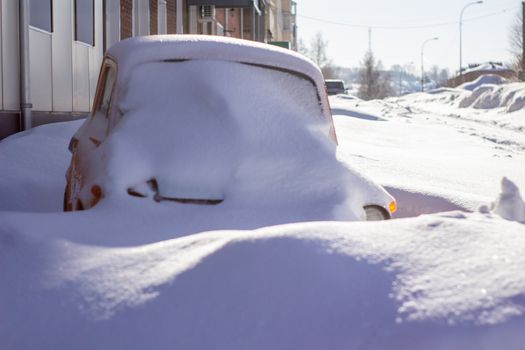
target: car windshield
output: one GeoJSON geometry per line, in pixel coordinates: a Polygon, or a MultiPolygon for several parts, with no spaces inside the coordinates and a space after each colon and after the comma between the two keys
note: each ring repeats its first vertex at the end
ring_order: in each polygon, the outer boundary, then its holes
{"type": "Polygon", "coordinates": [[[125,109],[155,110],[156,113],[179,115],[183,112],[201,113],[205,112],[216,113],[242,114],[235,117],[252,118],[255,111],[271,109],[283,116],[289,113],[298,114],[306,118],[324,118],[317,91],[312,80],[299,74],[269,67],[234,62],[198,60],[187,61],[175,61],[153,62],[142,64],[134,69],[126,85],[123,104],[128,105],[125,109]],[[158,109],[159,103],[163,107],[158,109]]]}

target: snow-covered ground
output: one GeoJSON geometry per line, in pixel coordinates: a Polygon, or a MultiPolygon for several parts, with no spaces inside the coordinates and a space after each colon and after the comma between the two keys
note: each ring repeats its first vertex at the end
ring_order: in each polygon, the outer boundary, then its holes
{"type": "MultiPolygon", "coordinates": [[[[455,209],[475,210],[481,205],[491,200],[499,192],[501,179],[506,176],[520,187],[525,189],[525,109],[516,107],[525,101],[525,85],[520,83],[497,85],[482,85],[477,82],[467,85],[468,89],[442,89],[379,101],[367,102],[342,96],[332,97],[331,102],[340,145],[339,158],[357,168],[388,188],[397,197],[401,208],[398,217],[455,209]]],[[[487,79],[491,83],[504,81],[496,79],[487,79]]]]}
{"type": "MultiPolygon", "coordinates": [[[[85,212],[61,213],[64,177],[69,160],[67,142],[80,123],[70,122],[43,126],[0,142],[0,349],[8,349],[340,349],[485,349],[522,350],[525,339],[525,230],[525,204],[519,190],[525,189],[525,150],[522,126],[523,110],[509,112],[506,105],[492,109],[458,108],[460,103],[472,94],[463,88],[382,101],[366,102],[336,97],[331,100],[340,144],[339,158],[391,189],[398,198],[401,216],[463,208],[474,211],[470,213],[458,210],[384,222],[308,222],[271,226],[271,217],[265,213],[249,227],[214,227],[221,213],[190,211],[176,217],[171,207],[144,205],[139,200],[116,204],[104,202],[85,212]],[[181,219],[199,222],[199,231],[183,231],[178,224],[181,219]]],[[[504,90],[520,87],[506,84],[504,90]]]]}

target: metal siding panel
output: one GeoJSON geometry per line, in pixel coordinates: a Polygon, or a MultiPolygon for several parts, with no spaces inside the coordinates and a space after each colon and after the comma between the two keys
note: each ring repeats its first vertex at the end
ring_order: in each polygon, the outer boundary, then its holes
{"type": "MultiPolygon", "coordinates": [[[[2,73],[3,59],[3,53],[2,49],[3,35],[4,31],[3,30],[2,25],[0,25],[0,110],[4,110],[3,103],[3,77],[2,73]]],[[[3,23],[3,2],[5,1],[0,0],[0,24],[3,23]]]]}
{"type": "Polygon", "coordinates": [[[73,8],[71,0],[53,0],[54,32],[52,38],[52,49],[53,101],[53,111],[70,112],[73,110],[73,73],[72,54],[73,32],[73,8]]]}
{"type": "Polygon", "coordinates": [[[135,12],[137,29],[136,27],[135,35],[142,36],[149,35],[149,0],[136,0],[135,12]]]}
{"type": "Polygon", "coordinates": [[[90,88],[89,74],[90,50],[88,46],[74,42],[73,45],[73,110],[76,112],[89,112],[90,88]]]}
{"type": "Polygon", "coordinates": [[[29,34],[30,52],[29,56],[30,66],[30,85],[31,101],[33,105],[33,110],[40,111],[52,111],[52,79],[51,34],[35,30],[30,27],[29,34]]]}
{"type": "Polygon", "coordinates": [[[117,43],[120,39],[120,3],[117,1],[106,1],[106,32],[107,30],[106,36],[107,48],[111,47],[113,44],[117,43]]]}
{"type": "Polygon", "coordinates": [[[20,110],[19,93],[20,90],[19,63],[18,27],[18,1],[2,1],[2,15],[1,19],[2,33],[2,52],[3,50],[2,70],[3,110],[20,110]]]}

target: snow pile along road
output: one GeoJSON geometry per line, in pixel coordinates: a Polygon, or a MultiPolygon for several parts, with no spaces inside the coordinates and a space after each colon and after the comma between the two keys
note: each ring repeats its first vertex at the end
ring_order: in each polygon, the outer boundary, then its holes
{"type": "Polygon", "coordinates": [[[469,91],[460,96],[459,108],[465,108],[470,107],[478,109],[485,109],[504,108],[506,112],[510,113],[522,110],[525,106],[525,91],[523,83],[518,83],[508,84],[502,77],[490,76],[482,76],[472,83],[466,83],[459,87],[469,91]]]}
{"type": "Polygon", "coordinates": [[[468,90],[469,91],[473,91],[483,85],[488,85],[486,84],[495,85],[500,85],[508,83],[506,79],[500,76],[492,74],[486,74],[488,75],[483,75],[477,78],[476,80],[469,82],[464,83],[457,87],[460,89],[468,90]]]}

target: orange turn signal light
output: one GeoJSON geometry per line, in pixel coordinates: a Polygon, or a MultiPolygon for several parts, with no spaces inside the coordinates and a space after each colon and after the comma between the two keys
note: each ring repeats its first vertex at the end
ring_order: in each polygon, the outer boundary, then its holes
{"type": "Polygon", "coordinates": [[[396,201],[391,201],[389,205],[389,209],[391,213],[395,213],[397,210],[397,205],[396,201]]]}

